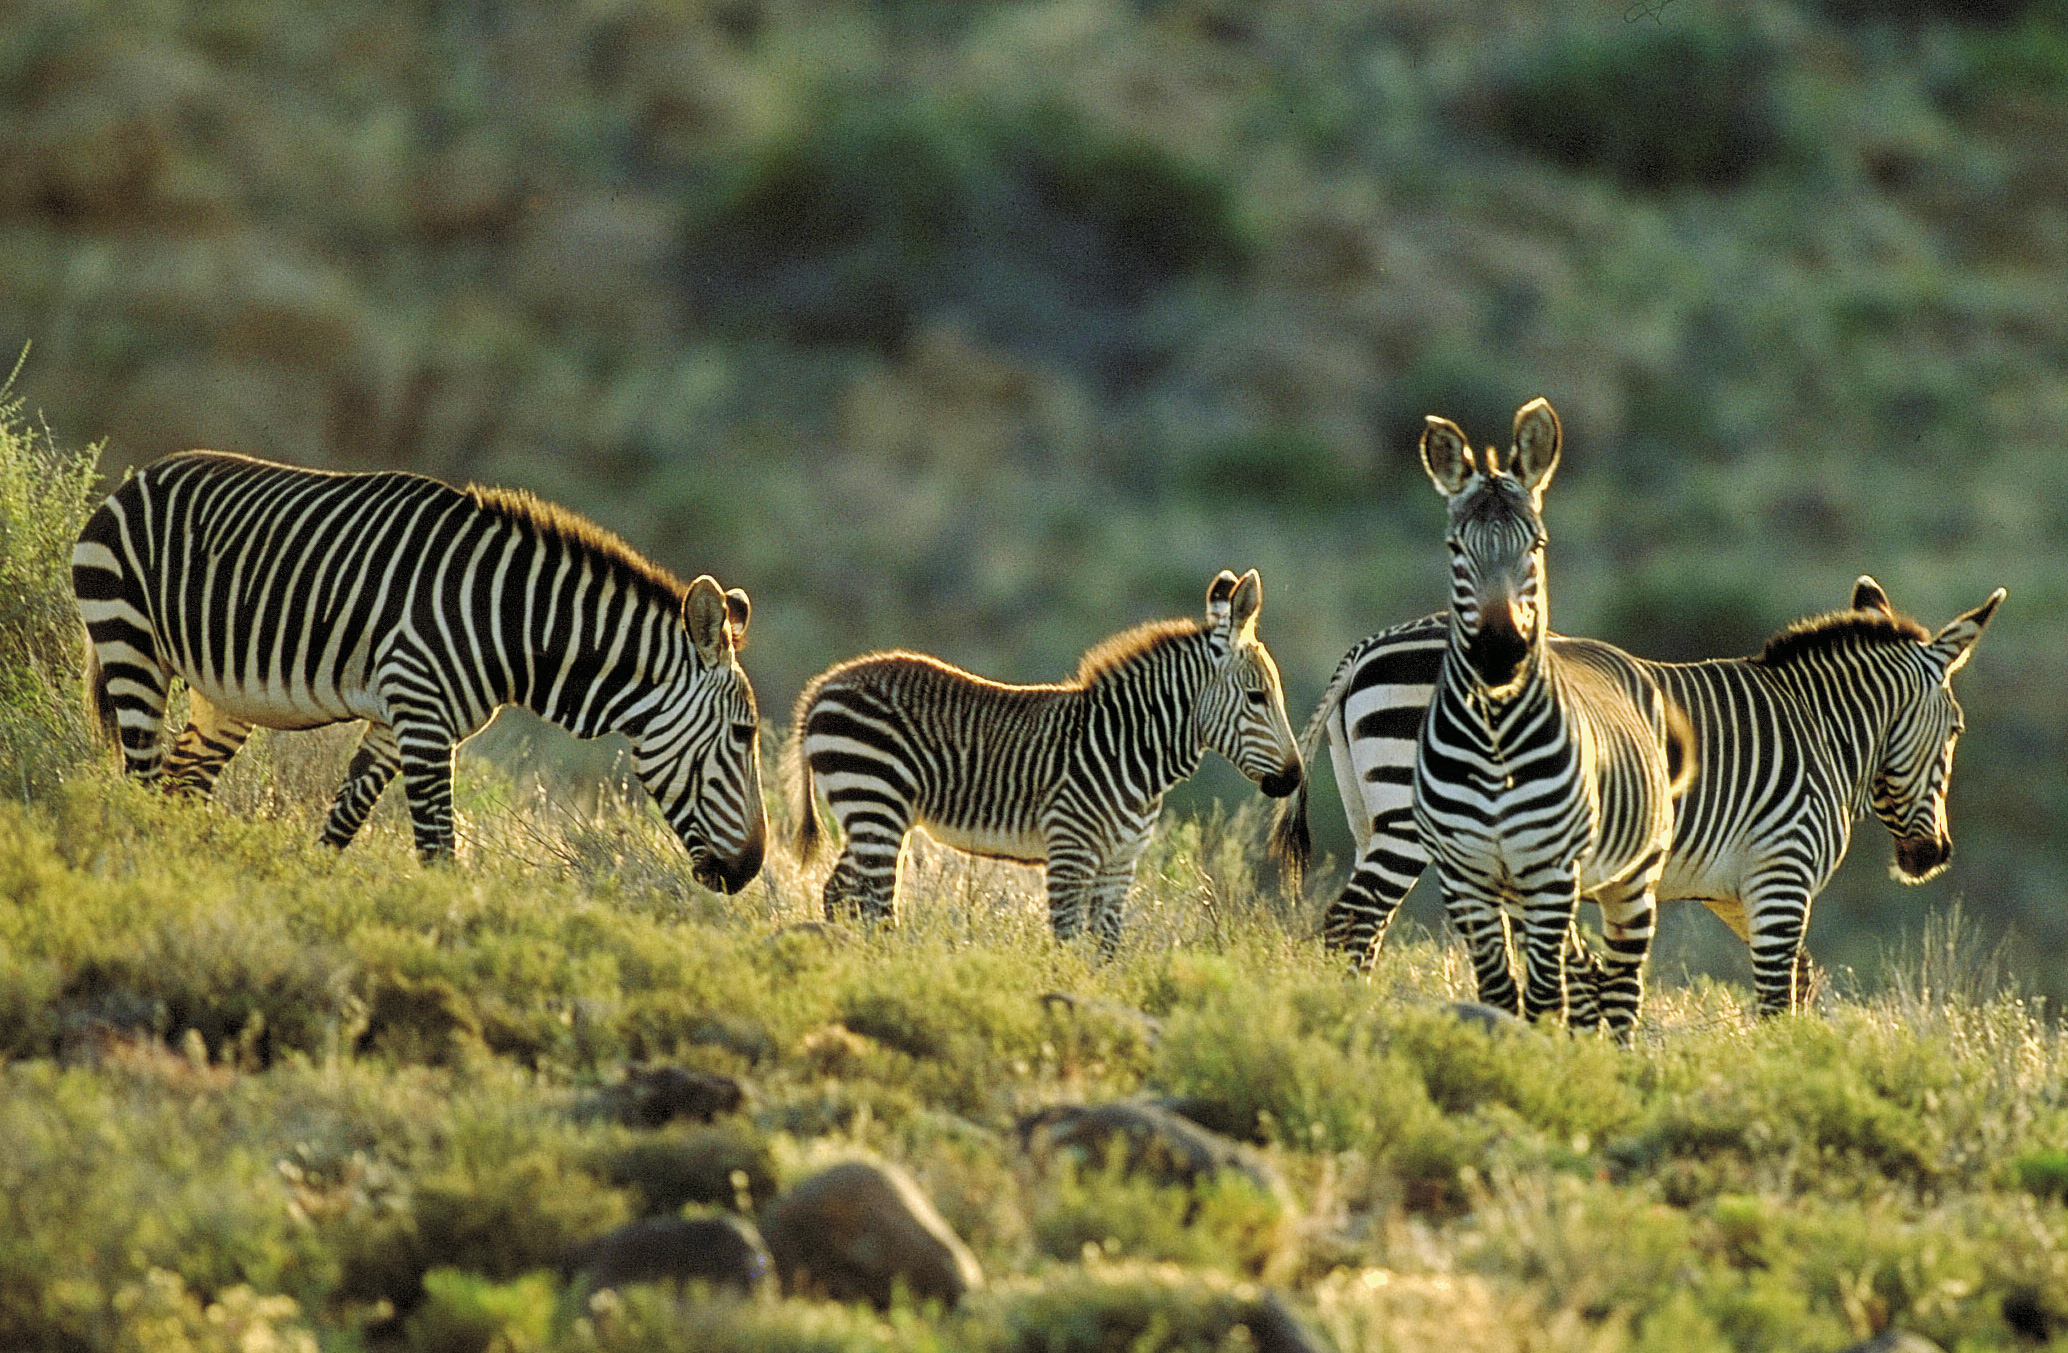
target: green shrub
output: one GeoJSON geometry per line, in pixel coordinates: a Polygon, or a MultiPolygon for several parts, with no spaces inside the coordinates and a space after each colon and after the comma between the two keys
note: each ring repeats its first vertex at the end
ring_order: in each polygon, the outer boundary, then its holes
{"type": "Polygon", "coordinates": [[[25,799],[50,789],[60,777],[89,757],[95,737],[87,715],[80,673],[85,637],[71,589],[71,546],[97,502],[99,444],[76,452],[62,451],[24,420],[22,399],[11,394],[19,364],[0,388],[0,792],[25,799]]]}
{"type": "Polygon", "coordinates": [[[1783,151],[1774,52],[1761,37],[1742,29],[1689,24],[1591,24],[1562,30],[1495,80],[1483,115],[1491,128],[1518,147],[1575,168],[1610,175],[1635,188],[1734,185],[1772,161],[1783,151]]]}
{"type": "Polygon", "coordinates": [[[639,1216],[672,1214],[691,1203],[733,1208],[751,1216],[776,1193],[776,1165],[766,1142],[752,1127],[738,1121],[650,1136],[604,1155],[599,1163],[600,1173],[613,1185],[635,1191],[639,1216]]]}
{"type": "Polygon", "coordinates": [[[1291,1241],[1291,1221],[1282,1202],[1237,1171],[1222,1171],[1202,1177],[1190,1185],[1161,1183],[1149,1175],[1130,1171],[1124,1149],[1115,1148],[1103,1162],[1081,1164],[1072,1156],[1059,1157],[1046,1177],[1030,1227],[1040,1251],[1060,1260],[1077,1260],[1088,1254],[1117,1258],[1171,1261],[1257,1275],[1279,1264],[1291,1241]]]}
{"type": "Polygon", "coordinates": [[[410,1353],[537,1353],[545,1348],[554,1317],[557,1284],[545,1273],[533,1273],[502,1284],[453,1268],[435,1268],[424,1275],[425,1302],[404,1322],[404,1334],[410,1353]]]}
{"type": "Polygon", "coordinates": [[[978,1301],[987,1323],[998,1331],[990,1347],[1001,1353],[1231,1353],[1260,1346],[1250,1327],[1266,1320],[1256,1287],[1207,1274],[1188,1273],[1174,1265],[1102,1264],[1087,1269],[1061,1272],[1046,1283],[986,1293],[978,1301]]]}

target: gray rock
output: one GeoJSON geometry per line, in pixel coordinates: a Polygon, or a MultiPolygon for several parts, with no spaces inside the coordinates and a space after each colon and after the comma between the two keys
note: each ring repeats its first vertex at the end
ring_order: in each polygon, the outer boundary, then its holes
{"type": "Polygon", "coordinates": [[[1457,1001],[1446,1004],[1443,1008],[1462,1022],[1477,1025],[1492,1034],[1523,1027],[1522,1021],[1514,1014],[1506,1010],[1476,1001],[1457,1001]]]}
{"type": "Polygon", "coordinates": [[[1911,1332],[1889,1328],[1872,1338],[1848,1347],[1843,1353],[1944,1353],[1938,1344],[1924,1337],[1911,1332]]]}
{"type": "Polygon", "coordinates": [[[699,1218],[658,1217],[628,1225],[571,1249],[561,1264],[563,1278],[583,1277],[594,1290],[644,1282],[701,1280],[747,1293],[771,1272],[770,1254],[752,1225],[730,1215],[699,1218]]]}
{"type": "Polygon", "coordinates": [[[906,1172],[895,1166],[856,1161],[834,1166],[802,1181],[772,1201],[761,1216],[762,1233],[787,1290],[845,1301],[866,1300],[883,1309],[890,1305],[894,1286],[901,1281],[914,1298],[939,1300],[950,1306],[984,1281],[977,1260],[906,1172]]]}
{"type": "Polygon", "coordinates": [[[1044,1156],[1065,1148],[1080,1151],[1093,1161],[1103,1160],[1116,1138],[1123,1139],[1128,1169],[1149,1174],[1163,1182],[1190,1185],[1205,1176],[1231,1169],[1242,1173],[1270,1195],[1283,1197],[1283,1183],[1265,1162],[1236,1143],[1151,1101],[1129,1100],[1096,1105],[1055,1105],[1020,1119],[1017,1125],[1025,1149],[1044,1156]]]}

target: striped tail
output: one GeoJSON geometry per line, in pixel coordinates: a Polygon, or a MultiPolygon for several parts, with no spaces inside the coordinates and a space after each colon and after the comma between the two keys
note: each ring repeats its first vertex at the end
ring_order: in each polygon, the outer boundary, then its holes
{"type": "Polygon", "coordinates": [[[801,692],[793,709],[793,718],[785,745],[784,772],[790,788],[793,819],[793,849],[801,862],[810,863],[817,853],[820,842],[820,827],[817,811],[814,774],[804,751],[804,734],[810,708],[824,680],[820,677],[813,680],[801,692]]]}
{"type": "Polygon", "coordinates": [[[1324,692],[1315,711],[1300,735],[1298,747],[1302,765],[1307,769],[1295,791],[1281,803],[1270,835],[1268,851],[1296,892],[1311,861],[1312,846],[1308,820],[1308,798],[1315,759],[1329,719],[1339,705],[1366,644],[1360,643],[1344,656],[1324,692]]]}
{"type": "Polygon", "coordinates": [[[91,724],[99,729],[105,744],[112,747],[120,746],[120,734],[117,710],[110,691],[110,682],[100,663],[96,646],[82,625],[84,683],[83,688],[84,706],[91,724]]]}

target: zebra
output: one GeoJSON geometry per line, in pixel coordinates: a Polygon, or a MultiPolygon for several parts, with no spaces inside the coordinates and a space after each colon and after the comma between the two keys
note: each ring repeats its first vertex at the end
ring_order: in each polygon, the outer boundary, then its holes
{"type": "MultiPolygon", "coordinates": [[[[1657,895],[1664,900],[1703,900],[1753,951],[1758,1011],[1769,1016],[1801,1007],[1811,973],[1804,941],[1810,907],[1847,850],[1853,823],[1872,810],[1896,842],[1892,876],[1905,884],[1925,883],[1950,865],[1952,842],[1946,805],[1954,748],[1965,721],[1950,684],[2006,594],[2002,588],[1934,633],[1896,611],[1881,584],[1862,574],[1844,609],[1803,618],[1774,633],[1756,656],[1687,663],[1642,663],[1687,715],[1696,735],[1695,775],[1678,808],[1675,836],[1657,895]]],[[[1447,617],[1437,614],[1401,624],[1363,639],[1344,656],[1302,737],[1302,755],[1311,759],[1324,732],[1359,855],[1352,877],[1325,913],[1323,939],[1369,971],[1396,907],[1429,862],[1409,807],[1416,743],[1446,642],[1447,617]]],[[[1307,855],[1304,794],[1288,801],[1273,832],[1274,851],[1297,868],[1307,855]]]]}
{"type": "Polygon", "coordinates": [[[1568,1017],[1568,961],[1581,959],[1573,918],[1583,895],[1601,906],[1607,953],[1588,971],[1583,999],[1570,1005],[1575,1026],[1604,1022],[1622,1039],[1635,1027],[1653,922],[1653,898],[1672,835],[1674,800],[1687,780],[1690,735],[1676,708],[1651,676],[1619,649],[1580,640],[1549,647],[1542,498],[1558,463],[1563,433],[1553,406],[1539,397],[1517,410],[1507,468],[1489,446],[1477,462],[1461,429],[1446,419],[1429,416],[1420,445],[1423,466],[1448,505],[1452,595],[1444,655],[1416,747],[1411,808],[1417,834],[1432,847],[1449,916],[1471,950],[1481,1000],[1535,1019],[1568,1017]],[[1509,908],[1520,911],[1523,985],[1518,998],[1508,946],[1509,908]]]}
{"type": "Polygon", "coordinates": [[[1070,682],[1005,686],[925,655],[901,651],[869,655],[836,665],[809,682],[796,702],[788,753],[798,854],[808,862],[818,844],[817,786],[847,839],[822,893],[827,918],[893,919],[901,843],[915,825],[945,844],[978,855],[1046,865],[1051,924],[1058,940],[1069,941],[1089,925],[1105,953],[1117,946],[1126,892],[1168,790],[1195,771],[1206,749],[1218,750],[1271,797],[1292,793],[1303,777],[1275,663],[1256,633],[1262,597],[1260,576],[1222,571],[1209,584],[1205,619],[1152,622],[1118,634],[1085,653],[1070,682]]]}
{"type": "Polygon", "coordinates": [[[128,477],[87,520],[72,554],[74,593],[87,630],[88,700],[132,778],[203,798],[255,726],[298,730],[363,718],[366,728],[329,812],[322,840],[341,850],[354,838],[388,781],[401,772],[419,856],[428,863],[453,856],[453,750],[506,704],[519,704],[584,738],[620,731],[633,743],[633,770],[687,850],[699,883],[734,893],[759,872],[766,836],[754,694],[737,657],[752,611],[747,594],[702,575],[687,585],[587,520],[522,492],[474,486],[461,490],[416,474],[319,472],[216,451],[169,456],[128,477]],[[186,682],[192,715],[168,755],[160,743],[171,677],[186,682]]]}

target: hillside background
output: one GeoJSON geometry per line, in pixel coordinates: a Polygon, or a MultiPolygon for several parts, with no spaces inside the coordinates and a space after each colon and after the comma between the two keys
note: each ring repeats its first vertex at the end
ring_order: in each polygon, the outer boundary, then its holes
{"type": "MultiPolygon", "coordinates": [[[[9,0],[0,11],[0,348],[34,345],[14,389],[68,447],[104,439],[103,473],[199,445],[336,468],[394,467],[530,488],[583,510],[685,575],[710,570],[756,599],[750,667],[772,726],[820,666],[872,646],[918,646],[1003,679],[1053,679],[1096,639],[1137,619],[1193,611],[1216,568],[1257,566],[1296,724],[1351,641],[1443,603],[1439,508],[1412,458],[1421,415],[1440,410],[1489,441],[1526,397],[1547,394],[1565,417],[1568,455],[1548,503],[1555,624],[1667,660],[1744,652],[1793,616],[1841,604],[1863,571],[1934,628],[2002,584],[2012,595],[1959,686],[1970,719],[1954,789],[1955,869],[1921,890],[1890,882],[1886,837],[1869,823],[1810,931],[1824,961],[1857,965],[1955,899],[2037,990],[2068,995],[2068,698],[2068,5],[1435,0],[1173,0],[473,3],[9,0]]],[[[581,775],[608,769],[612,750],[499,724],[486,750],[581,775]]],[[[1741,975],[1737,944],[1692,906],[1670,916],[1664,961],[1741,975]]],[[[1341,858],[1348,838],[1323,776],[1318,838],[1341,858]]],[[[1250,793],[1225,767],[1188,800],[1250,793]]]]}

